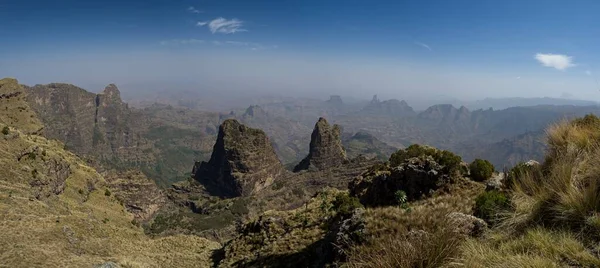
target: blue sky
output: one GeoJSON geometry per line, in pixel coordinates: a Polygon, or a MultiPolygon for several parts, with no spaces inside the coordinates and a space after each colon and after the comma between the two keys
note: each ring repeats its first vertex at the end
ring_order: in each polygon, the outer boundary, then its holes
{"type": "Polygon", "coordinates": [[[136,90],[164,88],[205,90],[256,91],[286,95],[308,95],[324,98],[331,93],[364,97],[377,93],[382,97],[408,99],[450,96],[465,99],[512,96],[558,96],[567,94],[580,98],[600,100],[600,91],[595,81],[599,59],[600,1],[589,0],[573,1],[544,0],[514,1],[461,0],[385,1],[324,1],[320,0],[286,1],[209,0],[67,1],[0,0],[0,76],[13,76],[28,84],[47,83],[56,81],[73,83],[97,92],[103,85],[115,82],[126,90],[136,90]]]}

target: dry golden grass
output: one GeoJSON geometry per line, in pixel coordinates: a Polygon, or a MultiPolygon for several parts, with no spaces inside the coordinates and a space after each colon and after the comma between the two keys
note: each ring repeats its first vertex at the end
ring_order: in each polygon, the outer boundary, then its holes
{"type": "Polygon", "coordinates": [[[465,181],[451,187],[448,192],[410,204],[410,209],[392,206],[388,207],[368,208],[365,213],[366,228],[368,235],[366,243],[353,247],[347,252],[348,258],[347,267],[439,267],[448,263],[460,253],[459,247],[465,237],[457,234],[447,220],[447,215],[453,212],[471,214],[475,197],[484,190],[483,185],[469,181],[465,181]]]}
{"type": "MultiPolygon", "coordinates": [[[[152,239],[145,236],[142,229],[131,223],[133,216],[112,196],[105,196],[106,182],[95,170],[87,166],[74,155],[62,149],[62,144],[39,136],[24,134],[12,127],[10,133],[0,137],[0,267],[87,267],[107,261],[113,261],[129,267],[209,267],[211,251],[218,248],[219,244],[194,236],[176,236],[152,239]],[[53,194],[47,198],[36,199],[32,188],[29,184],[32,180],[32,169],[36,168],[42,171],[52,160],[60,160],[69,163],[71,173],[67,179],[64,191],[58,195],[53,194]],[[42,152],[34,158],[26,158],[18,161],[16,157],[32,148],[38,148],[37,152],[42,152]]],[[[40,172],[46,181],[51,181],[53,177],[40,172]]]]}
{"type": "Polygon", "coordinates": [[[524,173],[515,179],[511,194],[514,212],[508,216],[488,235],[487,239],[479,240],[472,239],[463,244],[461,257],[456,259],[452,266],[469,267],[562,267],[566,266],[589,267],[600,267],[600,260],[594,248],[598,244],[600,227],[600,119],[594,116],[588,116],[569,122],[565,121],[557,123],[548,129],[547,134],[549,148],[546,160],[539,169],[524,173]]]}
{"type": "Polygon", "coordinates": [[[30,108],[25,99],[25,92],[21,86],[19,85],[17,80],[9,78],[0,79],[0,105],[0,122],[11,127],[17,127],[22,131],[26,133],[31,133],[39,131],[43,126],[35,114],[30,108]]]}
{"type": "Polygon", "coordinates": [[[523,235],[515,236],[511,234],[497,232],[489,235],[488,239],[482,240],[470,239],[466,242],[462,244],[461,250],[463,254],[449,265],[453,267],[553,267],[575,266],[578,267],[600,267],[600,259],[591,253],[586,248],[573,234],[563,231],[554,231],[542,228],[535,228],[527,231],[523,235]]]}
{"type": "Polygon", "coordinates": [[[532,172],[524,174],[514,182],[513,201],[516,212],[502,224],[513,229],[521,229],[529,225],[558,226],[568,228],[575,232],[589,232],[596,233],[600,228],[598,218],[600,211],[600,119],[593,117],[588,117],[570,122],[561,122],[548,129],[548,139],[549,149],[546,161],[542,167],[542,172],[532,172]]]}

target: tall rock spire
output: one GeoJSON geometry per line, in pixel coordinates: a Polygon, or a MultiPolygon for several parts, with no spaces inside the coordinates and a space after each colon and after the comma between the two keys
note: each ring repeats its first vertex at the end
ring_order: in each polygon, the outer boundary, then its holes
{"type": "Polygon", "coordinates": [[[233,119],[227,119],[222,123],[210,160],[195,165],[193,172],[196,180],[203,184],[211,194],[229,197],[251,195],[270,185],[284,170],[267,136],[262,130],[250,128],[233,119]]]}
{"type": "Polygon", "coordinates": [[[330,126],[326,119],[321,117],[316,124],[311,136],[311,140],[309,150],[309,154],[294,168],[294,172],[313,168],[316,169],[321,170],[341,165],[347,160],[345,151],[342,145],[340,134],[340,127],[337,125],[330,126]]]}

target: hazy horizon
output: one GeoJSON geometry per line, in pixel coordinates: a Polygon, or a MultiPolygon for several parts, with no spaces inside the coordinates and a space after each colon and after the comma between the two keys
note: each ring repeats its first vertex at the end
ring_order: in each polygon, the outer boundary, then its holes
{"type": "Polygon", "coordinates": [[[369,100],[375,93],[382,99],[401,99],[414,102],[454,99],[472,101],[488,98],[535,97],[567,98],[600,101],[600,91],[594,67],[600,56],[595,50],[600,38],[589,34],[600,25],[591,6],[600,7],[599,2],[587,1],[588,6],[565,3],[506,1],[500,4],[465,1],[458,3],[431,1],[399,3],[385,1],[376,5],[360,1],[310,1],[294,3],[229,1],[122,1],[84,2],[67,0],[51,3],[40,1],[5,1],[0,4],[0,15],[4,19],[0,32],[5,40],[0,46],[0,75],[16,78],[29,85],[64,81],[98,93],[108,83],[115,83],[124,91],[132,93],[162,90],[189,90],[205,94],[230,94],[234,96],[274,95],[325,99],[331,94],[369,100]]]}

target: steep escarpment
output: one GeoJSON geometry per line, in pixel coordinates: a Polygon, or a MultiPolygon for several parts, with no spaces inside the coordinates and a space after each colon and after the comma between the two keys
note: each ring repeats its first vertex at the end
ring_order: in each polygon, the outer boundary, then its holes
{"type": "Polygon", "coordinates": [[[199,112],[175,108],[165,105],[153,105],[140,110],[132,108],[122,101],[119,90],[114,84],[109,85],[98,95],[69,84],[55,84],[39,85],[25,88],[28,93],[27,101],[46,126],[44,134],[47,138],[57,139],[63,142],[67,148],[86,160],[95,167],[104,170],[116,169],[120,171],[125,171],[132,168],[139,169],[161,186],[165,187],[176,181],[189,177],[189,159],[203,160],[209,158],[219,122],[218,114],[214,113],[199,112]]]}
{"type": "Polygon", "coordinates": [[[141,152],[149,147],[146,141],[140,137],[139,132],[132,131],[137,125],[127,105],[121,101],[120,93],[115,85],[108,85],[101,94],[94,94],[69,84],[55,84],[39,85],[27,88],[29,93],[28,101],[47,127],[45,133],[46,137],[63,141],[69,149],[85,157],[102,163],[121,162],[147,163],[153,161],[151,155],[141,152]]]}
{"type": "Polygon", "coordinates": [[[262,130],[250,128],[233,119],[229,119],[224,121],[220,127],[218,137],[213,149],[211,159],[207,162],[196,163],[193,173],[195,179],[205,185],[208,191],[215,195],[226,196],[247,196],[257,192],[272,184],[275,180],[284,170],[267,136],[262,130]]]}
{"type": "Polygon", "coordinates": [[[298,165],[294,167],[294,172],[310,169],[322,170],[338,166],[347,161],[346,154],[341,141],[340,127],[337,125],[330,126],[326,119],[321,117],[315,125],[314,129],[311,136],[311,140],[309,148],[309,153],[298,165]]]}

